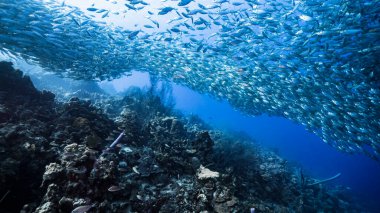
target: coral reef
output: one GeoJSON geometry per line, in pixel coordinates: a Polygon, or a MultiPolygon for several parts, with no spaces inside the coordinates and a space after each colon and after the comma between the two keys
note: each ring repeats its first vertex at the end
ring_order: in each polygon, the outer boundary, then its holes
{"type": "Polygon", "coordinates": [[[164,106],[158,97],[151,93],[135,89],[126,95],[125,99],[104,101],[101,108],[95,107],[91,102],[73,98],[65,103],[54,102],[54,93],[36,90],[28,77],[23,76],[22,72],[13,69],[10,63],[0,62],[0,115],[0,212],[47,212],[204,212],[248,212],[254,208],[254,212],[361,212],[360,208],[343,195],[341,190],[328,189],[321,184],[308,184],[309,177],[300,178],[299,173],[284,160],[273,153],[258,147],[253,140],[240,134],[230,134],[211,129],[195,117],[187,118],[176,113],[164,106]]]}
{"type": "MultiPolygon", "coordinates": [[[[90,106],[90,102],[81,101],[75,98],[64,104],[54,102],[54,94],[46,91],[41,92],[35,89],[29,77],[23,75],[21,71],[12,69],[12,63],[0,62],[0,172],[0,196],[7,194],[0,204],[1,212],[13,212],[20,209],[20,204],[26,204],[26,209],[34,209],[37,202],[45,192],[40,189],[41,182],[48,182],[66,172],[60,169],[60,164],[54,163],[70,157],[64,155],[63,149],[67,144],[76,143],[85,144],[91,139],[90,147],[94,147],[95,140],[90,138],[100,138],[97,142],[102,143],[112,129],[116,128],[113,121],[108,119],[104,114],[98,114],[99,110],[90,106]],[[45,165],[48,170],[44,176],[45,165]]],[[[97,145],[103,148],[103,143],[97,145]]]]}

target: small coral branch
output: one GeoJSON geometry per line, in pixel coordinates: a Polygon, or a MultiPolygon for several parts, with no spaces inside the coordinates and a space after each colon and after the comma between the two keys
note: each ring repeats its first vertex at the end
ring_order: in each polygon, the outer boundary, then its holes
{"type": "Polygon", "coordinates": [[[106,153],[111,149],[117,145],[125,134],[125,131],[122,131],[119,135],[111,144],[112,145],[110,145],[103,149],[103,150],[99,157],[95,160],[92,171],[91,173],[93,174],[95,173],[97,169],[96,168],[98,164],[98,161],[101,157],[102,156],[106,153]]]}
{"type": "Polygon", "coordinates": [[[10,190],[8,190],[3,196],[0,200],[0,203],[4,202],[3,201],[7,196],[10,192],[10,190]]]}
{"type": "Polygon", "coordinates": [[[335,176],[322,180],[318,180],[313,183],[307,185],[310,186],[316,185],[318,184],[333,180],[339,177],[340,175],[341,177],[341,173],[336,174],[335,176]]]}
{"type": "Polygon", "coordinates": [[[125,134],[125,131],[121,132],[120,134],[115,140],[108,148],[112,148],[118,144],[121,139],[125,134]]]}

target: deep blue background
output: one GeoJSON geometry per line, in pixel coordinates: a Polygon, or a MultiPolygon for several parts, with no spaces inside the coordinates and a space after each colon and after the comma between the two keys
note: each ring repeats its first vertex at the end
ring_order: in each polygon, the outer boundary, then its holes
{"type": "Polygon", "coordinates": [[[197,114],[204,120],[213,126],[218,128],[229,129],[246,132],[265,147],[277,150],[280,156],[302,167],[306,173],[318,179],[324,179],[333,176],[338,173],[342,174],[339,178],[329,183],[331,185],[342,185],[350,188],[349,191],[364,203],[373,212],[380,212],[380,163],[373,160],[365,156],[355,155],[340,152],[325,143],[316,135],[307,131],[304,127],[284,118],[276,117],[272,117],[264,115],[255,117],[247,116],[233,109],[228,103],[217,101],[206,95],[201,95],[191,90],[181,86],[173,85],[173,93],[176,100],[176,108],[187,114],[197,114]]]}

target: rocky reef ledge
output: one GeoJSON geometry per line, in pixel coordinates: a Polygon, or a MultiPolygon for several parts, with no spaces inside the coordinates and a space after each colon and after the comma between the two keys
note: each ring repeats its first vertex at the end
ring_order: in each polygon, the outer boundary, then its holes
{"type": "Polygon", "coordinates": [[[340,187],[327,188],[321,184],[313,184],[312,179],[304,175],[275,154],[258,147],[251,138],[242,135],[220,132],[209,128],[196,117],[187,118],[179,115],[163,105],[158,96],[136,89],[121,100],[110,100],[102,107],[96,107],[89,102],[74,98],[65,103],[56,102],[52,93],[45,91],[38,91],[28,77],[18,70],[14,70],[11,63],[0,61],[0,212],[36,212],[40,213],[69,212],[83,213],[88,212],[220,212],[362,212],[340,187]]]}

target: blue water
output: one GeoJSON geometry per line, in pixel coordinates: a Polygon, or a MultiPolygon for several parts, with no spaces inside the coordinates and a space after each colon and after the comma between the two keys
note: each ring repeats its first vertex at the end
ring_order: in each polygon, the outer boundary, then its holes
{"type": "MultiPolygon", "coordinates": [[[[52,1],[17,1],[3,0],[0,4],[0,55],[34,61],[43,68],[73,79],[99,80],[117,77],[134,69],[143,70],[227,101],[218,102],[210,96],[199,94],[187,88],[173,84],[173,94],[177,104],[175,108],[187,114],[196,114],[216,128],[244,131],[264,147],[275,151],[290,162],[303,168],[306,173],[318,179],[324,179],[339,173],[343,174],[337,179],[328,183],[332,186],[341,185],[348,188],[351,193],[366,203],[373,212],[380,212],[380,204],[376,203],[380,192],[380,164],[365,156],[340,153],[337,148],[363,153],[367,150],[372,157],[379,157],[379,80],[378,58],[379,48],[379,1],[360,0],[356,1],[292,1],[244,1],[240,7],[238,1],[187,1],[190,6],[178,5],[178,1],[151,1],[138,9],[121,1],[82,1],[68,0],[60,2],[52,1]],[[235,103],[235,109],[256,114],[264,112],[274,115],[285,115],[288,119],[266,115],[250,117],[232,109],[228,103],[235,103]],[[291,120],[306,124],[331,144],[338,144],[335,149],[326,144],[317,136],[291,120]]],[[[114,95],[132,85],[143,86],[149,83],[149,75],[133,72],[134,77],[118,79],[111,84],[103,82],[102,87],[114,95]]]]}
{"type": "Polygon", "coordinates": [[[240,112],[233,109],[228,103],[217,101],[206,95],[202,95],[182,86],[173,85],[173,93],[176,99],[176,108],[186,113],[199,115],[203,119],[213,126],[218,128],[242,131],[248,134],[264,147],[278,151],[279,155],[291,162],[302,167],[308,174],[318,179],[324,179],[332,176],[338,173],[343,173],[340,177],[329,184],[332,186],[337,185],[348,187],[351,194],[362,202],[370,209],[375,212],[380,212],[380,203],[377,201],[380,193],[380,163],[361,155],[352,155],[338,151],[322,141],[319,137],[314,134],[309,132],[302,126],[284,118],[264,115],[255,117],[245,115],[240,112]]]}

